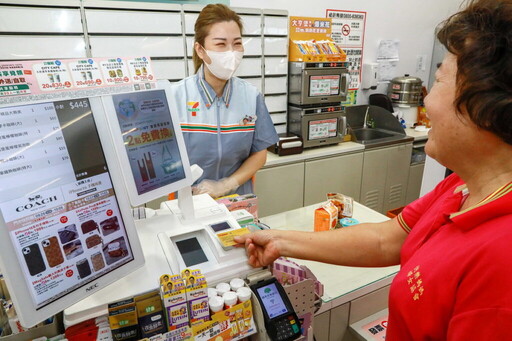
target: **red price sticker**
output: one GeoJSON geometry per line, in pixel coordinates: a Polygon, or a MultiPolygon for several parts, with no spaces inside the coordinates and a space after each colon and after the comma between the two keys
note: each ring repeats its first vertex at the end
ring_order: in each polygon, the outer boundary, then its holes
{"type": "Polygon", "coordinates": [[[72,271],[74,270],[68,270],[68,272],[67,270],[65,274],[66,276],[67,277],[72,277],[74,272],[72,271]]]}
{"type": "Polygon", "coordinates": [[[113,211],[110,209],[106,211],[107,216],[112,216],[113,215],[113,211]]]}
{"type": "Polygon", "coordinates": [[[63,223],[67,223],[68,222],[68,218],[65,216],[63,216],[60,218],[60,222],[63,223]]]}

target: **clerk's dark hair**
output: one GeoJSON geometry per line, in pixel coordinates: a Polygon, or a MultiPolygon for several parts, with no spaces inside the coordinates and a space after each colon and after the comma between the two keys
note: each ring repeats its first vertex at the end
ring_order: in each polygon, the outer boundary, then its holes
{"type": "MultiPolygon", "coordinates": [[[[242,20],[239,15],[224,4],[209,4],[202,9],[194,25],[195,32],[194,41],[197,42],[204,47],[205,38],[208,36],[211,26],[216,23],[234,21],[238,26],[242,34],[243,28],[242,20]]],[[[193,52],[193,60],[195,72],[197,72],[203,62],[201,58],[197,54],[194,47],[193,52]]]]}
{"type": "Polygon", "coordinates": [[[469,0],[464,10],[453,15],[443,22],[437,34],[439,40],[457,59],[457,92],[454,104],[460,113],[467,113],[472,121],[479,127],[495,134],[507,143],[512,145],[512,0],[469,0]]]}

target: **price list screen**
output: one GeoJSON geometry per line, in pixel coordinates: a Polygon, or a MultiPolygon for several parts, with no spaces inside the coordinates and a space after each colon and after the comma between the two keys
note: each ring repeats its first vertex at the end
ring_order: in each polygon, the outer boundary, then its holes
{"type": "Polygon", "coordinates": [[[8,230],[33,301],[40,308],[102,276],[133,259],[132,253],[90,106],[89,99],[78,99],[0,108],[0,227],[8,230]]]}

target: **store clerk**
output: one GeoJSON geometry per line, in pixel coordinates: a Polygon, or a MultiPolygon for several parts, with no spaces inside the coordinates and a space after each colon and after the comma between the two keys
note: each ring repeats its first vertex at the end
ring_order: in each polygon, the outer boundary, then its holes
{"type": "Polygon", "coordinates": [[[253,192],[251,177],[266,163],[266,148],[279,140],[261,93],[250,83],[233,76],[242,58],[244,50],[241,37],[242,25],[240,16],[223,4],[212,4],[205,7],[199,15],[195,24],[195,38],[193,58],[196,74],[172,85],[173,102],[180,117],[181,125],[191,165],[196,163],[205,171],[193,189],[194,194],[209,193],[213,198],[232,193],[244,194],[253,192]]]}

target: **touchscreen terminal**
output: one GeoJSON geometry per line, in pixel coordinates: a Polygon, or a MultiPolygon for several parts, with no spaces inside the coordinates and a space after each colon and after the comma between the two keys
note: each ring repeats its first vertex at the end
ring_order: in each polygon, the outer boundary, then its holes
{"type": "Polygon", "coordinates": [[[113,143],[119,162],[119,170],[123,175],[130,200],[134,207],[169,194],[192,184],[192,177],[186,149],[176,112],[171,112],[172,104],[168,82],[158,82],[162,89],[124,93],[103,97],[106,114],[113,143]]]}
{"type": "MultiPolygon", "coordinates": [[[[2,145],[0,152],[0,262],[16,301],[15,305],[21,320],[27,327],[43,320],[118,278],[120,273],[115,274],[116,269],[130,267],[132,271],[142,263],[143,259],[136,260],[134,255],[141,256],[138,242],[135,236],[128,231],[125,219],[129,206],[127,201],[120,201],[114,186],[97,130],[89,98],[40,103],[0,108],[0,127],[9,127],[8,132],[0,130],[2,145]],[[101,267],[91,268],[94,256],[97,263],[99,256],[105,265],[101,267]],[[115,253],[110,251],[114,244],[119,252],[115,253]],[[101,240],[93,244],[92,239],[101,240]]],[[[130,220],[127,225],[134,227],[130,220]]]]}
{"type": "Polygon", "coordinates": [[[270,279],[250,286],[262,307],[266,329],[271,340],[276,341],[291,341],[301,336],[300,322],[284,289],[281,285],[274,277],[270,279]]]}

